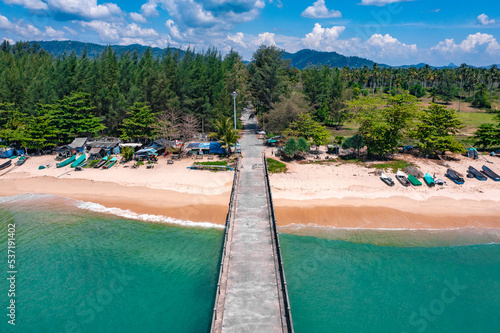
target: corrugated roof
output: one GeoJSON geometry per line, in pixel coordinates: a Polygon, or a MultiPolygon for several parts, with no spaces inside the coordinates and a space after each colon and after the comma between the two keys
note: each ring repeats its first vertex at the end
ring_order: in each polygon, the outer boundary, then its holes
{"type": "Polygon", "coordinates": [[[76,148],[79,148],[84,146],[87,141],[87,138],[75,138],[71,144],[70,145],[76,148]]]}

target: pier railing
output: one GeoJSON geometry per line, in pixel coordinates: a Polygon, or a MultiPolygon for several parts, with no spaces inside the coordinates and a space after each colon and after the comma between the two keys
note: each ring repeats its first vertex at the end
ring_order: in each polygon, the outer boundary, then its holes
{"type": "Polygon", "coordinates": [[[218,313],[219,299],[221,292],[221,286],[224,270],[228,268],[225,265],[225,260],[227,252],[227,247],[229,234],[231,225],[231,221],[233,217],[234,207],[235,198],[237,185],[239,181],[240,158],[238,157],[236,165],[234,172],[233,182],[229,204],[228,212],[226,217],[224,238],[222,247],[221,252],[221,261],[218,281],[217,285],[216,296],[214,304],[213,313],[210,332],[212,333],[216,331],[216,322],[221,313],[218,313]]]}
{"type": "Polygon", "coordinates": [[[263,160],[267,192],[268,196],[269,206],[271,218],[271,230],[275,248],[277,259],[278,265],[278,269],[281,281],[281,292],[283,296],[284,309],[285,313],[284,314],[286,322],[287,332],[292,333],[294,332],[293,325],[290,302],[287,290],[287,284],[283,264],[277,226],[275,215],[274,207],[271,190],[269,178],[267,160],[265,154],[263,154],[263,160]]]}

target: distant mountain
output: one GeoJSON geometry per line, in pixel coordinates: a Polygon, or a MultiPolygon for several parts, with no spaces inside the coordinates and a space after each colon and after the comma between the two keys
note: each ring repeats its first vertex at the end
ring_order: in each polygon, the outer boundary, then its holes
{"type": "MultiPolygon", "coordinates": [[[[322,52],[308,49],[304,49],[292,54],[285,52],[284,54],[284,58],[291,61],[291,66],[299,69],[303,69],[309,66],[322,65],[328,65],[331,67],[342,67],[347,66],[351,68],[363,68],[365,65],[370,68],[376,63],[370,60],[354,56],[344,56],[335,52],[322,52]]],[[[379,67],[391,67],[386,65],[379,65],[379,67]]]]}
{"type": "MultiPolygon", "coordinates": [[[[36,42],[31,42],[32,44],[37,43],[42,48],[55,56],[61,56],[65,51],[68,55],[74,50],[79,57],[83,52],[85,45],[87,48],[87,55],[91,58],[98,57],[107,46],[93,43],[85,43],[77,41],[38,41],[36,42]]],[[[146,51],[148,47],[136,44],[124,46],[120,45],[111,45],[111,48],[119,55],[125,52],[132,52],[137,51],[139,55],[146,51]]],[[[150,49],[154,56],[160,56],[165,53],[165,49],[155,47],[150,49]]],[[[171,48],[171,50],[176,50],[175,48],[171,48]]]]}

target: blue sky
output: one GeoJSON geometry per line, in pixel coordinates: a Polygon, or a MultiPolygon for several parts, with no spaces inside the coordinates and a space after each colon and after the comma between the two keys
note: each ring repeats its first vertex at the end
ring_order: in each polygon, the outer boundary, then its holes
{"type": "Polygon", "coordinates": [[[500,64],[500,7],[496,1],[486,0],[465,1],[407,0],[319,0],[299,1],[277,0],[145,0],[136,2],[120,0],[99,1],[95,0],[0,0],[0,37],[9,41],[30,40],[75,40],[105,44],[138,44],[164,47],[168,45],[185,48],[190,46],[200,50],[213,46],[224,53],[234,48],[248,61],[257,47],[262,44],[275,45],[289,52],[294,52],[306,48],[322,51],[335,51],[345,55],[356,55],[391,65],[415,64],[423,62],[433,65],[442,65],[467,63],[471,65],[500,64]]]}

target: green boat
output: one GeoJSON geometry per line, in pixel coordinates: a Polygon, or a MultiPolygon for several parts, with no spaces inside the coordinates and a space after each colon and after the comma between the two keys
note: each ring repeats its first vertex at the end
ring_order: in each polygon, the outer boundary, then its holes
{"type": "Polygon", "coordinates": [[[408,178],[408,179],[414,187],[415,186],[421,186],[422,184],[422,182],[420,181],[415,177],[414,176],[409,174],[407,178],[408,178]]]}
{"type": "Polygon", "coordinates": [[[83,154],[79,156],[78,159],[75,160],[71,165],[72,168],[76,168],[77,167],[85,161],[86,157],[86,156],[87,155],[83,154]]]}
{"type": "Polygon", "coordinates": [[[428,173],[426,173],[424,177],[424,180],[429,187],[431,187],[435,186],[435,182],[432,176],[428,173]]]}
{"type": "Polygon", "coordinates": [[[111,158],[103,167],[103,169],[108,169],[112,167],[117,161],[117,158],[115,157],[111,158]]]}
{"type": "Polygon", "coordinates": [[[60,163],[57,163],[56,166],[58,168],[60,168],[68,165],[74,161],[75,161],[76,157],[76,155],[74,155],[69,158],[65,160],[60,163]]]}

